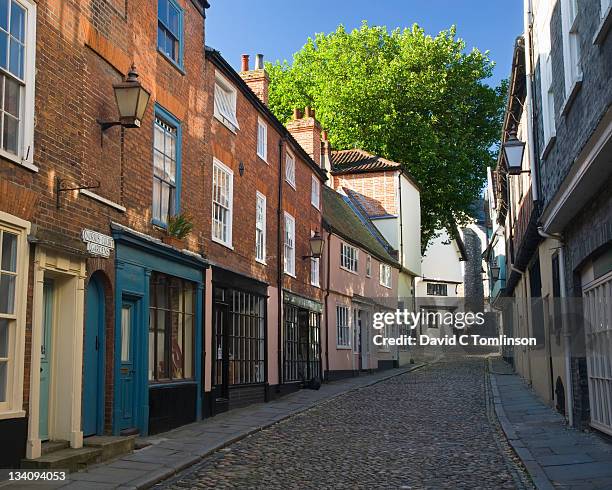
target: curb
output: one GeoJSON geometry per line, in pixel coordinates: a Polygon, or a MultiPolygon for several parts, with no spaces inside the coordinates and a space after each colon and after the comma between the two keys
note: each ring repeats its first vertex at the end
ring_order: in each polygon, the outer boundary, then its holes
{"type": "Polygon", "coordinates": [[[528,472],[536,488],[540,490],[554,490],[554,487],[541,466],[536,460],[517,434],[508,418],[504,409],[503,404],[495,376],[491,371],[491,360],[489,357],[488,362],[488,373],[493,399],[494,410],[499,422],[508,442],[528,472]]]}
{"type": "Polygon", "coordinates": [[[152,474],[150,478],[140,482],[135,485],[127,484],[116,488],[123,490],[146,489],[168,479],[189,467],[201,461],[212,454],[267,428],[333,400],[348,393],[359,390],[422,368],[430,363],[420,363],[398,372],[393,373],[379,379],[373,380],[361,386],[349,388],[325,399],[319,400],[305,407],[296,410],[272,422],[261,425],[248,430],[223,442],[201,454],[189,459],[186,453],[186,458],[180,465],[175,468],[168,468],[167,472],[152,474]]]}

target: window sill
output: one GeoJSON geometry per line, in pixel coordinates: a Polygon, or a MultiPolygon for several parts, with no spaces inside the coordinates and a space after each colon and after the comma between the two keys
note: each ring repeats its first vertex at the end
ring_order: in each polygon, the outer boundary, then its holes
{"type": "Polygon", "coordinates": [[[221,115],[216,113],[214,113],[214,117],[224,126],[234,134],[236,134],[239,129],[239,127],[230,122],[228,119],[221,115]]]}
{"type": "Polygon", "coordinates": [[[321,288],[320,284],[316,284],[311,282],[310,285],[312,286],[320,289],[321,288]]]}
{"type": "Polygon", "coordinates": [[[603,44],[612,25],[612,15],[610,15],[612,10],[612,5],[609,5],[607,10],[601,18],[601,21],[599,25],[593,38],[593,45],[601,45],[603,44]]]}
{"type": "Polygon", "coordinates": [[[340,345],[336,345],[336,349],[339,350],[352,350],[352,347],[350,345],[346,346],[340,345]]]}
{"type": "Polygon", "coordinates": [[[388,286],[384,284],[380,283],[380,285],[388,289],[393,289],[392,286],[388,286]]]}
{"type": "Polygon", "coordinates": [[[38,173],[40,169],[35,165],[31,163],[26,161],[15,155],[0,148],[0,157],[13,163],[17,165],[25,168],[30,171],[38,173]]]}
{"type": "Polygon", "coordinates": [[[359,271],[354,271],[350,269],[343,266],[339,266],[340,268],[341,269],[354,275],[359,275],[358,272],[359,271]]]}
{"type": "Polygon", "coordinates": [[[257,258],[255,259],[256,263],[257,263],[264,266],[267,266],[267,262],[265,260],[257,259],[257,258]]]}
{"type": "Polygon", "coordinates": [[[287,275],[295,279],[297,279],[296,275],[295,273],[291,273],[287,271],[282,272],[286,275],[287,275]]]}
{"type": "Polygon", "coordinates": [[[259,154],[257,154],[257,157],[262,161],[268,165],[269,165],[269,162],[267,161],[267,157],[264,157],[259,154]]]}
{"type": "Polygon", "coordinates": [[[292,190],[296,190],[296,184],[289,181],[290,180],[285,179],[285,182],[292,188],[294,189],[292,190]]]}
{"type": "Polygon", "coordinates": [[[545,160],[549,154],[556,141],[556,135],[552,135],[548,140],[540,156],[540,160],[545,160]]]}
{"type": "Polygon", "coordinates": [[[92,199],[108,206],[122,213],[126,212],[126,208],[123,206],[107,199],[93,192],[84,189],[79,191],[79,193],[92,199]]]}
{"type": "Polygon", "coordinates": [[[173,60],[160,50],[158,49],[157,51],[159,55],[160,55],[172,66],[182,75],[185,77],[186,73],[182,65],[173,60]]]}
{"type": "Polygon", "coordinates": [[[157,228],[161,231],[166,232],[167,230],[167,223],[165,223],[155,218],[153,218],[151,222],[153,226],[157,228]]]}
{"type": "Polygon", "coordinates": [[[311,202],[312,207],[313,207],[318,211],[320,211],[320,206],[318,206],[311,202]]]}
{"type": "Polygon", "coordinates": [[[0,412],[0,420],[19,418],[22,418],[26,416],[26,412],[23,410],[12,410],[14,411],[10,411],[0,412]]]}
{"type": "Polygon", "coordinates": [[[580,89],[582,85],[582,78],[581,76],[574,81],[570,91],[563,104],[560,111],[563,116],[567,116],[580,89]]]}
{"type": "Polygon", "coordinates": [[[211,239],[213,242],[223,246],[231,250],[234,250],[234,248],[231,243],[232,242],[225,242],[217,238],[213,237],[211,239]]]}

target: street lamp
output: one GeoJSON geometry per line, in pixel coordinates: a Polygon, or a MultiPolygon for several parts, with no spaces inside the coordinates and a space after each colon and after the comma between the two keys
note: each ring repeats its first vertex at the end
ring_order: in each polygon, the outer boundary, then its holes
{"type": "Polygon", "coordinates": [[[518,175],[522,173],[522,163],[525,143],[517,138],[516,130],[512,130],[509,134],[507,139],[503,146],[504,153],[508,168],[508,173],[511,175],[518,175]]]}
{"type": "Polygon", "coordinates": [[[139,80],[135,65],[132,64],[125,81],[113,84],[113,88],[119,115],[119,121],[98,121],[103,132],[112,127],[118,125],[128,128],[136,128],[140,127],[150,96],[149,92],[143,88],[139,80]]]}
{"type": "Polygon", "coordinates": [[[317,229],[312,236],[309,241],[311,255],[304,256],[303,259],[309,258],[313,258],[318,259],[322,256],[322,253],[324,241],[317,229]]]}
{"type": "Polygon", "coordinates": [[[493,281],[497,281],[499,279],[500,271],[500,267],[497,265],[491,265],[490,267],[491,277],[493,281]]]}

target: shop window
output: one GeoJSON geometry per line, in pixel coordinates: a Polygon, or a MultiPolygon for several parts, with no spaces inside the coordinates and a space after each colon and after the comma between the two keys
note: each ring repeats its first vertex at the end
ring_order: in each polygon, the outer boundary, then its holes
{"type": "Polygon", "coordinates": [[[150,289],[149,342],[149,381],[154,382],[175,381],[194,378],[195,326],[195,285],[191,282],[161,273],[154,272],[151,274],[150,289]]]}
{"type": "Polygon", "coordinates": [[[283,378],[285,382],[305,381],[321,378],[320,365],[320,313],[308,310],[286,303],[284,307],[283,358],[283,378]]]}

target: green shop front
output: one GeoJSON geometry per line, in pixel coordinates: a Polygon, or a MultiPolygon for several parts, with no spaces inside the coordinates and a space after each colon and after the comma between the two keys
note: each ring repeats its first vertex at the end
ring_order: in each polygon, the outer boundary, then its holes
{"type": "Polygon", "coordinates": [[[196,254],[182,252],[118,224],[112,224],[112,231],[116,246],[116,277],[113,412],[113,434],[139,433],[143,435],[159,433],[200,419],[202,411],[202,338],[203,278],[207,262],[196,254]]]}

